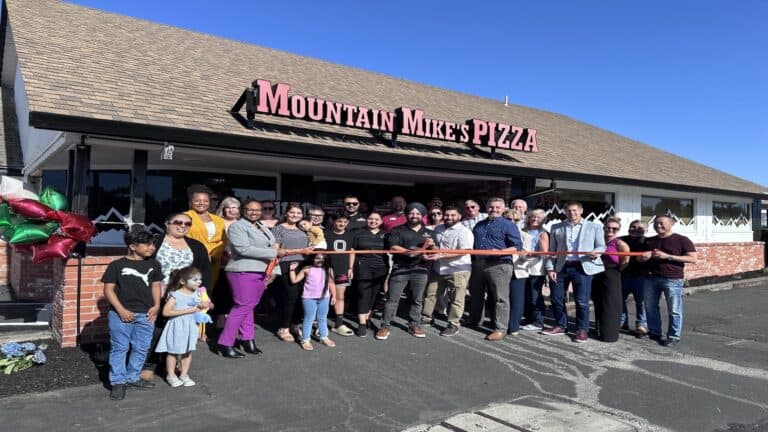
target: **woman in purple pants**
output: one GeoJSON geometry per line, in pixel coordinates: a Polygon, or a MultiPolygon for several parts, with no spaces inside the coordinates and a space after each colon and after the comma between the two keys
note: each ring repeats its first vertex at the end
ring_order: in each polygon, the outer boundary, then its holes
{"type": "Polygon", "coordinates": [[[240,347],[247,353],[256,355],[261,353],[254,343],[254,309],[258,304],[270,278],[265,272],[271,260],[277,257],[277,251],[273,246],[275,238],[269,229],[260,222],[262,207],[260,202],[255,200],[246,200],[242,205],[241,218],[229,226],[227,233],[232,255],[225,269],[226,275],[231,287],[233,304],[218,340],[218,350],[221,355],[228,358],[242,358],[246,354],[234,348],[238,339],[240,347]]]}

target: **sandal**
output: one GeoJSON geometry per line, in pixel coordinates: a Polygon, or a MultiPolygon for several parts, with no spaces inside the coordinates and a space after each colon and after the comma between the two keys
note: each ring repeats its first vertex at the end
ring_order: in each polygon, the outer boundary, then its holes
{"type": "Polygon", "coordinates": [[[309,340],[304,340],[306,341],[302,341],[300,345],[302,349],[303,349],[307,351],[311,351],[314,349],[313,346],[309,340]]]}
{"type": "Polygon", "coordinates": [[[322,344],[330,348],[332,348],[336,346],[335,342],[334,342],[328,338],[321,338],[320,341],[322,344]]]}
{"type": "Polygon", "coordinates": [[[295,340],[293,336],[290,333],[288,328],[281,328],[277,331],[276,335],[283,341],[288,342],[294,342],[295,340]]]}

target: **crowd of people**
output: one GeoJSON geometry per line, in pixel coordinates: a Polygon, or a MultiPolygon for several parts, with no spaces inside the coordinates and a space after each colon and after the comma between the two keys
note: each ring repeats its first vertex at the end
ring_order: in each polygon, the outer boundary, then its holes
{"type": "Polygon", "coordinates": [[[487,199],[484,213],[476,200],[467,200],[460,206],[445,204],[436,196],[425,205],[396,196],[391,200],[391,213],[360,213],[361,200],[352,194],[343,198],[344,211],[327,219],[320,206],[288,205],[277,219],[275,202],[224,198],[215,210],[211,205],[211,190],[197,184],[188,188],[189,210],[167,216],[164,235],[158,238],[136,225],[126,234],[127,256],[110,263],[103,276],[106,297],[111,306],[108,315],[111,343],[109,376],[113,400],[123,399],[126,387],[152,388],[151,371],[163,364],[167,383],[172,387],[196,385],[188,374],[197,342],[208,338],[205,323],[213,323],[216,350],[221,356],[234,359],[260,354],[254,331],[254,311],[267,293],[277,322],[276,336],[282,341],[298,343],[303,350],[314,350],[313,339],[328,347],[336,346],[328,331],[344,337],[367,337],[370,330],[376,340],[388,340],[401,301],[407,302],[407,333],[418,338],[426,338],[425,325],[439,327],[441,337],[455,336],[463,328],[487,329],[486,340],[496,342],[525,330],[548,336],[568,335],[567,294],[571,286],[576,305],[574,342],[583,343],[590,339],[590,299],[594,306],[595,337],[605,342],[616,342],[622,329],[630,334],[626,302],[629,293],[634,297],[636,322],[632,333],[673,347],[681,338],[683,266],[696,261],[696,251],[690,239],[672,232],[673,218],[661,214],[652,219],[656,236],[645,237],[646,224],[639,220],[631,221],[628,235],[620,238],[621,220],[609,215],[602,224],[584,219],[580,202],[565,202],[565,220],[545,228],[546,211],[539,209],[528,210],[525,200],[487,199]],[[665,339],[658,304],[663,293],[669,314],[665,339]],[[545,285],[548,289],[554,324],[545,328],[545,285]]]}

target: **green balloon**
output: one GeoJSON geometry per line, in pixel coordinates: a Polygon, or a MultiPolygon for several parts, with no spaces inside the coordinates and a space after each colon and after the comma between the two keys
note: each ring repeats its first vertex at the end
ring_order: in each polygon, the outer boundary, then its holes
{"type": "Polygon", "coordinates": [[[8,243],[14,245],[35,244],[45,242],[56,229],[47,224],[43,225],[31,223],[26,223],[12,228],[12,234],[5,233],[5,235],[9,237],[8,243]]]}
{"type": "Polygon", "coordinates": [[[10,210],[10,206],[6,203],[0,203],[0,227],[8,227],[13,224],[12,217],[10,210]]]}
{"type": "Polygon", "coordinates": [[[54,210],[60,211],[65,210],[68,206],[68,201],[65,195],[57,192],[53,187],[49,186],[44,188],[40,196],[39,201],[54,210]]]}

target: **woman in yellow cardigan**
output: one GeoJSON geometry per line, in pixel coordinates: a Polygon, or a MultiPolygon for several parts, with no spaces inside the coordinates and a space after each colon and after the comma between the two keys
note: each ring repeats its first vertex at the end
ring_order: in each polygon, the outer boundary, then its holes
{"type": "Polygon", "coordinates": [[[222,256],[225,250],[226,240],[225,222],[222,218],[214,214],[208,212],[210,201],[211,190],[205,186],[201,185],[193,185],[187,188],[190,210],[185,212],[192,220],[192,225],[189,230],[187,236],[193,239],[200,241],[207,249],[211,263],[211,286],[207,288],[209,292],[213,290],[219,276],[222,256]]]}

